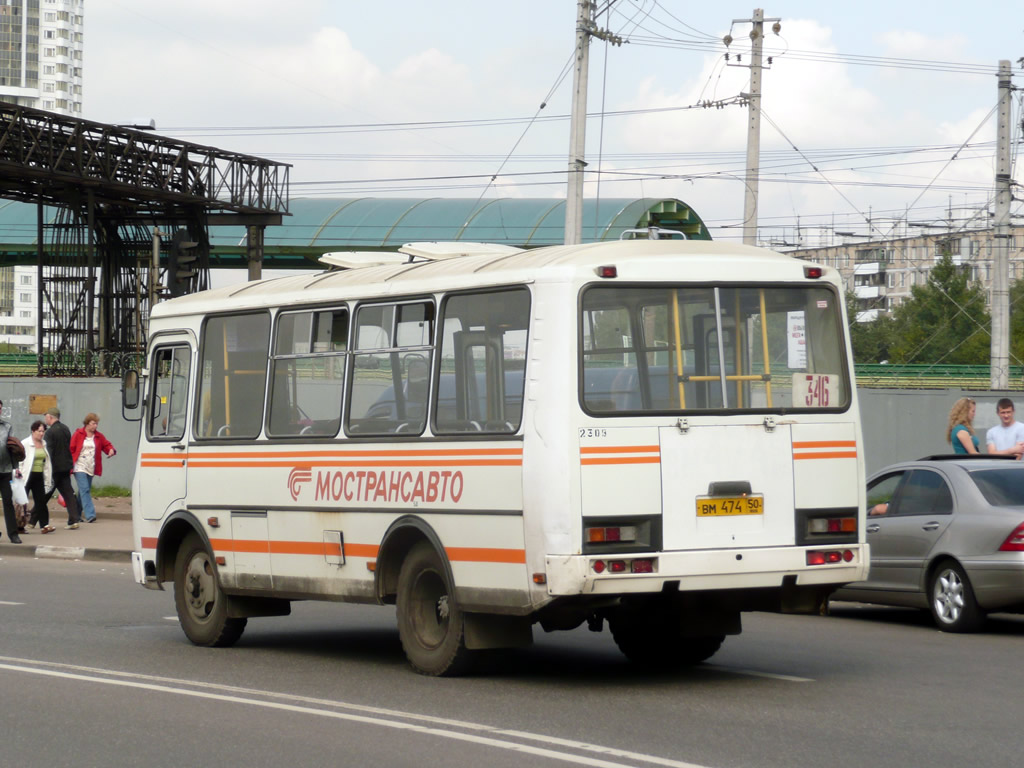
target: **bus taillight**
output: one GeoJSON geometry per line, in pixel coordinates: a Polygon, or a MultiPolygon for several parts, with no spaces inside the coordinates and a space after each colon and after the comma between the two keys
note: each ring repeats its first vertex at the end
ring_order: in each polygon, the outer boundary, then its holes
{"type": "Polygon", "coordinates": [[[590,543],[613,542],[632,542],[636,541],[637,535],[637,530],[636,526],[605,526],[603,527],[590,527],[586,529],[586,540],[590,543]]]}
{"type": "Polygon", "coordinates": [[[854,553],[850,550],[810,550],[806,552],[806,564],[810,566],[830,564],[834,564],[842,562],[851,562],[854,558],[854,553]]]}

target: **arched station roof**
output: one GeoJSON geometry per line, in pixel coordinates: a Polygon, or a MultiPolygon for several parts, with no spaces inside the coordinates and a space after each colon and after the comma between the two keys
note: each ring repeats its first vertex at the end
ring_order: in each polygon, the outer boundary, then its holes
{"type": "MultiPolygon", "coordinates": [[[[497,198],[480,200],[464,198],[301,198],[291,200],[283,224],[265,229],[264,264],[266,268],[310,267],[325,252],[351,250],[395,250],[404,243],[422,241],[466,241],[496,243],[526,248],[563,243],[565,200],[549,198],[497,198]]],[[[678,231],[690,239],[711,240],[708,230],[695,211],[683,201],[671,198],[608,198],[583,201],[583,242],[618,240],[625,230],[656,227],[678,231]]],[[[0,265],[35,262],[36,212],[35,205],[0,200],[0,265]]],[[[211,267],[245,266],[245,228],[234,226],[210,226],[211,267]]],[[[48,222],[55,212],[47,207],[43,215],[48,222]]]]}

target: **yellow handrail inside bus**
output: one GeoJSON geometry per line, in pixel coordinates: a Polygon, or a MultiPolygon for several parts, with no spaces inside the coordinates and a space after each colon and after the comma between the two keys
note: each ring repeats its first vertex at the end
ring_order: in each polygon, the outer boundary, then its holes
{"type": "Polygon", "coordinates": [[[679,398],[679,406],[681,409],[685,408],[685,397],[683,376],[684,372],[684,362],[682,352],[678,290],[672,291],[673,301],[673,316],[675,328],[675,339],[677,382],[679,398]]]}
{"type": "Polygon", "coordinates": [[[771,372],[770,367],[765,298],[764,289],[759,289],[761,330],[763,353],[764,377],[766,389],[766,393],[767,407],[772,407],[771,372]]]}
{"type": "MultiPolygon", "coordinates": [[[[736,356],[735,367],[737,375],[743,370],[742,363],[742,341],[740,315],[740,301],[739,290],[735,290],[734,327],[735,336],[734,343],[736,356]]],[[[743,408],[743,397],[742,386],[739,379],[736,379],[736,399],[738,408],[743,408]]]]}

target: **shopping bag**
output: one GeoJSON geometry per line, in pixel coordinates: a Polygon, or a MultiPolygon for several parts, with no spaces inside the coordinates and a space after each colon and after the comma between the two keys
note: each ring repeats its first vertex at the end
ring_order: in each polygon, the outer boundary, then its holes
{"type": "Polygon", "coordinates": [[[12,495],[13,503],[19,505],[28,505],[28,499],[25,487],[25,482],[23,478],[15,477],[10,481],[11,483],[12,495]]]}

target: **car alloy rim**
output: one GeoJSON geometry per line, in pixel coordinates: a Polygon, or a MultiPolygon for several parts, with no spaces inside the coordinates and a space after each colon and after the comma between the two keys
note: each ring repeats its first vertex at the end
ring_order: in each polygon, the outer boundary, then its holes
{"type": "Polygon", "coordinates": [[[964,606],[964,586],[957,573],[950,569],[941,573],[936,582],[933,599],[937,615],[944,623],[955,623],[959,618],[964,606]]]}

